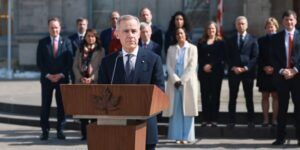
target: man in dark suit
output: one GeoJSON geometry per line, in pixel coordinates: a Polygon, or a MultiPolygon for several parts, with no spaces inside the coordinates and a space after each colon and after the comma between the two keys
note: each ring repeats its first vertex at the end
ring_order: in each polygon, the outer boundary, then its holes
{"type": "Polygon", "coordinates": [[[107,55],[119,50],[121,48],[121,44],[119,39],[117,39],[116,34],[116,25],[118,18],[119,20],[120,15],[118,11],[113,11],[110,16],[110,19],[111,27],[104,30],[100,33],[100,39],[105,50],[105,55],[107,55]]]}
{"type": "Polygon", "coordinates": [[[140,10],[140,19],[142,22],[146,22],[147,23],[151,26],[152,32],[151,40],[158,44],[162,49],[163,43],[163,31],[158,27],[154,25],[153,26],[152,19],[152,14],[149,8],[147,7],[145,7],[140,10]]]}
{"type": "Polygon", "coordinates": [[[271,41],[270,50],[272,50],[271,57],[271,65],[273,66],[275,75],[274,79],[279,99],[278,122],[276,139],[273,143],[273,145],[282,145],[285,143],[285,139],[286,131],[285,132],[288,106],[290,97],[290,94],[294,104],[295,110],[296,136],[298,142],[298,146],[300,146],[300,94],[299,90],[300,86],[300,78],[299,74],[300,66],[300,35],[299,31],[294,28],[297,23],[297,16],[295,12],[291,10],[283,12],[282,18],[282,22],[285,29],[272,37],[271,41]]]}
{"type": "MultiPolygon", "coordinates": [[[[164,80],[162,64],[160,57],[154,53],[146,50],[138,46],[138,41],[140,37],[140,24],[138,18],[130,15],[121,16],[117,23],[117,35],[120,40],[122,45],[122,49],[118,52],[113,53],[113,54],[103,58],[99,71],[99,83],[104,84],[110,84],[108,83],[117,84],[154,84],[158,86],[161,90],[164,90],[164,80]],[[115,73],[113,67],[116,62],[115,73]],[[114,73],[114,77],[112,77],[114,73]]],[[[157,120],[155,116],[147,120],[147,125],[146,150],[154,150],[158,141],[157,120]]]]}
{"type": "Polygon", "coordinates": [[[140,27],[141,33],[139,42],[139,46],[142,47],[147,50],[151,51],[155,53],[161,57],[161,47],[156,43],[151,40],[152,30],[150,25],[144,22],[142,22],[140,27]]]}
{"type": "Polygon", "coordinates": [[[229,122],[228,127],[234,128],[235,124],[236,102],[239,89],[240,82],[242,82],[243,86],[244,93],[246,101],[246,105],[248,113],[247,115],[248,119],[248,127],[254,127],[253,119],[254,115],[253,94],[253,86],[255,75],[255,69],[256,63],[258,56],[258,47],[257,40],[247,32],[248,25],[247,18],[243,16],[240,16],[236,18],[235,24],[237,31],[236,35],[235,35],[227,41],[228,43],[227,58],[228,56],[228,78],[230,95],[229,96],[229,118],[230,118],[229,122]]]}
{"type": "MultiPolygon", "coordinates": [[[[81,44],[84,39],[84,36],[88,26],[88,20],[85,18],[78,18],[76,21],[77,29],[77,33],[75,33],[70,36],[69,37],[70,40],[72,45],[73,58],[75,57],[76,51],[77,50],[78,50],[81,44]]],[[[72,83],[74,84],[75,80],[74,74],[72,70],[71,69],[70,74],[72,83]]]]}
{"type": "Polygon", "coordinates": [[[50,130],[49,121],[49,116],[52,99],[53,92],[55,88],[55,95],[57,107],[57,139],[65,139],[65,136],[63,132],[63,129],[65,121],[65,117],[60,88],[60,84],[64,84],[68,83],[69,79],[69,72],[71,68],[72,64],[72,49],[70,41],[66,38],[60,37],[61,24],[58,18],[52,18],[48,20],[48,28],[50,35],[40,40],[38,44],[37,51],[37,65],[41,72],[40,83],[41,81],[42,101],[41,114],[40,119],[40,123],[42,130],[42,134],[40,137],[41,140],[47,140],[49,136],[49,128],[50,130]]]}

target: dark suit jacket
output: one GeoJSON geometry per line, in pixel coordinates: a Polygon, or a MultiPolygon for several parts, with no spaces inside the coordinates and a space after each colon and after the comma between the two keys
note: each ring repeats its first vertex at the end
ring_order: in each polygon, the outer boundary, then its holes
{"type": "Polygon", "coordinates": [[[228,73],[232,73],[231,69],[235,66],[242,67],[246,66],[249,70],[245,73],[252,77],[255,77],[255,68],[257,61],[259,51],[258,46],[258,44],[256,38],[247,33],[245,37],[243,46],[240,52],[240,49],[239,51],[237,40],[238,39],[237,34],[231,38],[227,41],[228,48],[227,49],[227,60],[229,69],[228,67],[228,73]]]}
{"type": "Polygon", "coordinates": [[[72,34],[70,37],[69,35],[70,42],[71,40],[72,49],[73,57],[75,57],[76,52],[79,48],[81,43],[79,37],[77,33],[72,34]]]}
{"type": "Polygon", "coordinates": [[[206,42],[197,43],[199,44],[197,45],[198,51],[198,61],[199,67],[198,71],[198,75],[200,78],[202,74],[206,74],[203,69],[204,65],[208,64],[212,65],[212,70],[215,75],[216,73],[219,75],[224,73],[224,66],[225,54],[226,48],[225,43],[222,39],[222,41],[216,41],[212,44],[211,45],[207,45],[206,42]]]}
{"type": "MultiPolygon", "coordinates": [[[[273,36],[271,40],[272,42],[271,46],[270,44],[270,49],[273,50],[271,59],[271,63],[274,68],[275,74],[279,74],[279,70],[285,68],[286,68],[287,64],[286,63],[287,59],[286,57],[285,38],[285,31],[281,31],[273,36]]],[[[294,68],[295,66],[300,72],[300,34],[298,30],[295,30],[294,37],[294,46],[292,52],[292,58],[291,60],[294,68]]]]}
{"type": "Polygon", "coordinates": [[[152,32],[151,39],[153,41],[156,43],[162,48],[163,44],[163,31],[161,29],[154,25],[151,25],[152,32]]]}
{"type": "MultiPolygon", "coordinates": [[[[162,65],[161,58],[157,55],[149,51],[145,50],[140,47],[138,53],[135,66],[135,75],[132,84],[153,84],[157,85],[160,89],[164,91],[164,78],[162,65]]],[[[115,63],[116,57],[120,54],[116,52],[103,58],[99,71],[99,84],[110,84],[113,71],[113,67],[115,63]]],[[[156,144],[158,140],[157,134],[157,130],[156,117],[153,117],[147,120],[147,144],[156,144]]],[[[122,56],[120,57],[117,62],[114,80],[113,79],[113,84],[126,84],[125,73],[124,65],[122,56]]]]}
{"type": "Polygon", "coordinates": [[[108,55],[109,53],[109,45],[112,38],[112,28],[108,28],[104,30],[100,33],[100,39],[105,50],[105,55],[108,55]]]}
{"type": "Polygon", "coordinates": [[[56,74],[61,73],[65,76],[64,80],[68,81],[69,76],[68,75],[69,72],[72,67],[72,49],[70,41],[66,38],[60,37],[59,39],[58,52],[58,56],[56,57],[53,56],[53,51],[50,36],[47,36],[39,41],[37,49],[37,65],[41,72],[41,82],[45,81],[46,80],[45,76],[48,74],[56,74]]]}
{"type": "MultiPolygon", "coordinates": [[[[156,43],[152,41],[150,41],[149,44],[148,44],[146,49],[151,51],[155,53],[161,57],[161,47],[156,43]]],[[[142,43],[143,42],[139,41],[139,46],[142,47],[143,47],[142,43]]]]}

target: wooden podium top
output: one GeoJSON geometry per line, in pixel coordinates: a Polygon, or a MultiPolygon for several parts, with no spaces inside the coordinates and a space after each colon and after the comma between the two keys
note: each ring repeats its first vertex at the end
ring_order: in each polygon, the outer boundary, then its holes
{"type": "Polygon", "coordinates": [[[70,85],[66,84],[62,84],[61,87],[62,98],[65,111],[66,114],[71,115],[83,115],[94,116],[113,117],[122,116],[120,117],[137,118],[138,116],[143,117],[148,117],[157,114],[163,110],[168,108],[169,104],[168,96],[155,85],[145,84],[88,84],[90,85],[82,84],[74,84],[70,85]]]}

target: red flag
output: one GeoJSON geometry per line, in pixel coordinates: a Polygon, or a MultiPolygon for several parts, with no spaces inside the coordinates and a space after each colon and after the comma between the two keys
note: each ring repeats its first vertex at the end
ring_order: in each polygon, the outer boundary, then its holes
{"type": "Polygon", "coordinates": [[[222,29],[223,21],[223,0],[218,0],[217,3],[217,20],[216,18],[217,22],[217,25],[219,33],[219,35],[222,35],[223,33],[223,27],[222,29]]]}

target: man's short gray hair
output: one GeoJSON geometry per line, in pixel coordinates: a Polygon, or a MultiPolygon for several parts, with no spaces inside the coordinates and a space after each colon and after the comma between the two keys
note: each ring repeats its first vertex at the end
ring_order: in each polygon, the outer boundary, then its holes
{"type": "Polygon", "coordinates": [[[241,20],[245,20],[248,25],[248,23],[247,18],[244,16],[238,16],[235,21],[235,23],[236,23],[241,20]]]}
{"type": "Polygon", "coordinates": [[[140,24],[140,28],[141,30],[146,28],[149,27],[151,28],[150,24],[149,24],[145,22],[141,22],[140,24]]]}
{"type": "Polygon", "coordinates": [[[120,28],[120,23],[123,21],[132,20],[136,20],[138,24],[139,27],[137,28],[140,28],[140,22],[138,18],[132,15],[122,15],[118,20],[116,26],[116,30],[119,30],[120,28]]]}

